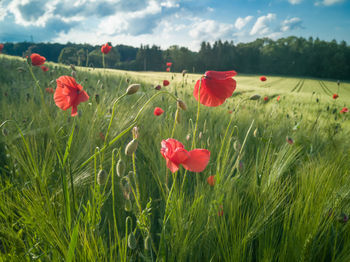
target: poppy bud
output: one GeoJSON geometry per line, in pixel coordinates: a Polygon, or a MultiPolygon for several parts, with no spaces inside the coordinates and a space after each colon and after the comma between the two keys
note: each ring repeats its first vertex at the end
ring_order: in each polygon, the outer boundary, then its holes
{"type": "Polygon", "coordinates": [[[133,139],[133,140],[129,142],[125,149],[125,154],[129,156],[131,156],[136,150],[138,145],[138,141],[137,139],[133,139]]]}
{"type": "Polygon", "coordinates": [[[190,134],[187,134],[186,139],[188,142],[190,140],[191,136],[190,134]]]}
{"type": "Polygon", "coordinates": [[[258,133],[258,128],[256,128],[253,133],[254,137],[257,137],[258,133]]]}
{"type": "Polygon", "coordinates": [[[105,184],[107,180],[108,175],[106,171],[102,169],[101,169],[98,174],[97,177],[97,182],[100,186],[105,184]]]}
{"type": "Polygon", "coordinates": [[[131,249],[135,249],[137,246],[136,238],[135,237],[133,233],[134,232],[131,232],[128,237],[128,247],[131,249]]]}
{"type": "Polygon", "coordinates": [[[126,78],[126,83],[129,83],[130,81],[130,79],[128,78],[126,78]]]}
{"type": "Polygon", "coordinates": [[[3,128],[2,131],[3,136],[8,136],[9,132],[6,128],[3,128]]]}
{"type": "Polygon", "coordinates": [[[151,246],[151,238],[149,234],[148,234],[144,240],[144,248],[145,250],[149,250],[151,246]]]}
{"type": "Polygon", "coordinates": [[[136,125],[132,130],[133,138],[137,139],[139,136],[139,129],[136,125]]]}
{"type": "Polygon", "coordinates": [[[76,71],[72,71],[71,74],[72,77],[75,78],[76,78],[76,71]]]}
{"type": "Polygon", "coordinates": [[[182,73],[183,77],[189,72],[187,70],[183,70],[182,73]]]}
{"type": "Polygon", "coordinates": [[[98,105],[100,101],[99,94],[95,94],[95,100],[98,105]]]}
{"type": "Polygon", "coordinates": [[[240,151],[241,147],[241,145],[237,139],[236,141],[235,141],[233,146],[235,151],[238,152],[236,151],[240,151]]]}
{"type": "Polygon", "coordinates": [[[248,99],[253,100],[257,100],[261,98],[261,96],[257,94],[256,94],[252,96],[248,99]]]}
{"type": "Polygon", "coordinates": [[[126,199],[124,208],[126,212],[130,212],[132,209],[132,203],[130,199],[126,199]]]}
{"type": "Polygon", "coordinates": [[[207,183],[211,186],[213,187],[215,184],[216,180],[214,175],[210,176],[207,178],[207,183]]]}
{"type": "Polygon", "coordinates": [[[70,69],[71,67],[72,71],[76,71],[76,69],[74,65],[72,64],[70,64],[70,69]]]}
{"type": "Polygon", "coordinates": [[[120,177],[122,177],[124,175],[125,169],[125,165],[123,161],[121,160],[123,159],[119,159],[117,163],[116,170],[117,175],[120,177]]]}
{"type": "Polygon", "coordinates": [[[199,136],[199,140],[201,140],[203,136],[203,134],[204,133],[200,132],[198,138],[199,136]]]}
{"type": "Polygon", "coordinates": [[[160,84],[159,86],[158,84],[156,87],[155,85],[155,90],[160,90],[161,88],[160,84]]]}
{"type": "Polygon", "coordinates": [[[292,145],[294,142],[292,138],[287,136],[286,139],[287,142],[292,145]]]}
{"type": "Polygon", "coordinates": [[[129,95],[136,93],[139,89],[140,88],[140,84],[133,84],[129,86],[126,91],[126,94],[129,95]]]}
{"type": "Polygon", "coordinates": [[[319,103],[319,99],[317,98],[316,97],[316,102],[319,103]]]}
{"type": "Polygon", "coordinates": [[[349,216],[344,213],[340,213],[342,214],[338,217],[338,221],[342,223],[346,223],[349,219],[349,216]]]}
{"type": "Polygon", "coordinates": [[[177,102],[177,106],[183,110],[187,110],[187,106],[182,100],[178,99],[177,102]]]}

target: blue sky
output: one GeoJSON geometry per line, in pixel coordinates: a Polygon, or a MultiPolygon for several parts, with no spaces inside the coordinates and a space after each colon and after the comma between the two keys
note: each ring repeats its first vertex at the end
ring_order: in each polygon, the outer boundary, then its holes
{"type": "Polygon", "coordinates": [[[138,47],[142,44],[156,44],[164,49],[174,44],[187,47],[193,50],[198,50],[201,41],[232,40],[236,43],[253,41],[257,38],[268,37],[275,39],[292,35],[308,38],[310,36],[329,41],[335,39],[339,42],[344,40],[350,45],[350,0],[273,0],[267,1],[247,0],[81,0],[0,0],[0,42],[25,41],[65,43],[69,41],[76,43],[87,43],[101,45],[108,41],[113,45],[124,44],[138,47]]]}

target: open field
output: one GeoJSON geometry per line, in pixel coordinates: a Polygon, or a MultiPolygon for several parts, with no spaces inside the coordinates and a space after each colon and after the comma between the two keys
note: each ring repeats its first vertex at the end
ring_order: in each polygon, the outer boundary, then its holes
{"type": "Polygon", "coordinates": [[[193,94],[193,87],[201,75],[173,73],[145,72],[130,72],[105,69],[77,68],[76,78],[91,98],[78,106],[78,115],[72,118],[70,109],[63,111],[55,105],[52,93],[46,92],[46,88],[56,88],[56,79],[63,75],[72,75],[72,68],[47,62],[50,71],[45,72],[36,67],[31,68],[38,81],[36,85],[30,73],[30,68],[23,59],[0,55],[0,122],[2,134],[0,144],[0,261],[251,261],[350,261],[350,223],[348,219],[350,212],[350,140],[349,114],[339,112],[344,107],[349,107],[350,95],[350,83],[316,79],[267,76],[267,82],[260,82],[259,76],[236,75],[237,87],[232,97],[219,107],[198,106],[193,94]],[[174,138],[181,142],[187,150],[202,148],[210,151],[210,160],[204,171],[198,173],[187,171],[181,165],[178,172],[171,173],[160,151],[161,141],[168,138],[174,138]],[[138,147],[132,155],[125,155],[125,149],[135,136],[130,130],[138,126],[138,147]],[[141,87],[136,94],[123,96],[128,85],[140,82],[141,87]],[[153,88],[164,80],[169,80],[171,84],[158,91],[153,88]],[[177,108],[176,96],[187,104],[187,111],[177,108]],[[158,117],[153,114],[154,107],[161,107],[165,112],[158,117]],[[123,173],[115,167],[120,159],[126,165],[123,173]],[[210,185],[206,179],[215,174],[215,185],[210,185]],[[254,94],[262,96],[259,100],[248,100],[254,94]],[[334,101],[332,94],[337,93],[340,97],[334,101]]]}

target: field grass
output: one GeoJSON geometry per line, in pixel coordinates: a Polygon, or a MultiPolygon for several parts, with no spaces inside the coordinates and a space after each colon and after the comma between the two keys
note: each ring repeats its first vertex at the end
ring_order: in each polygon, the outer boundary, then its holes
{"type": "Polygon", "coordinates": [[[149,72],[130,72],[105,69],[77,68],[76,79],[90,95],[89,101],[80,104],[78,117],[70,117],[70,110],[63,111],[55,105],[52,94],[46,93],[45,88],[56,87],[56,79],[63,75],[71,75],[72,70],[66,66],[49,63],[50,72],[42,72],[40,68],[32,68],[39,85],[34,82],[24,59],[0,55],[0,122],[2,134],[0,142],[0,261],[238,261],[350,261],[350,225],[347,221],[350,209],[349,115],[339,113],[350,101],[350,83],[341,82],[339,88],[336,81],[316,79],[267,76],[267,82],[259,82],[259,76],[237,74],[237,88],[232,97],[219,107],[211,108],[201,105],[196,131],[197,103],[192,94],[194,85],[201,75],[189,74],[149,72]],[[174,175],[169,171],[160,152],[161,141],[171,137],[177,139],[189,150],[193,146],[211,151],[209,164],[202,173],[187,172],[182,166],[174,175]],[[125,155],[125,147],[133,139],[132,130],[136,125],[139,131],[137,151],[131,156],[125,155]],[[119,99],[114,111],[113,104],[131,83],[141,83],[141,89],[136,93],[119,99]],[[188,110],[178,110],[175,97],[182,99],[188,106],[188,110]],[[153,88],[165,79],[170,80],[170,85],[158,91],[153,88]],[[125,164],[125,172],[117,174],[117,163],[120,159],[125,164]],[[154,107],[162,107],[165,112],[160,116],[153,116],[154,107]],[[106,183],[101,183],[100,170],[104,170],[108,175],[106,183]],[[207,178],[215,174],[216,183],[211,187],[207,182],[207,178]],[[263,97],[256,101],[248,100],[254,93],[263,97]],[[332,99],[333,92],[340,94],[337,100],[332,99]],[[286,137],[292,138],[293,143],[288,143],[286,137]],[[264,102],[265,95],[270,98],[264,102]]]}

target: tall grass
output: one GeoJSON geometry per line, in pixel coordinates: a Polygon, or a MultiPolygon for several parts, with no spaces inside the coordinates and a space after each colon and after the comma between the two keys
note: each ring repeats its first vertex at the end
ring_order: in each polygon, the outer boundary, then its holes
{"type": "Polygon", "coordinates": [[[1,182],[0,195],[0,258],[5,261],[132,261],[350,261],[350,228],[345,219],[350,212],[349,137],[348,116],[338,114],[347,99],[345,90],[340,100],[335,102],[322,93],[325,85],[332,89],[334,84],[312,80],[289,80],[277,78],[264,88],[251,76],[238,77],[238,86],[234,96],[222,106],[215,108],[200,107],[198,129],[195,133],[197,104],[192,95],[194,74],[183,78],[178,74],[142,74],[142,79],[135,73],[77,69],[77,79],[90,96],[89,102],[79,104],[79,116],[74,118],[54,105],[52,94],[45,93],[45,87],[55,87],[55,79],[62,75],[71,75],[71,68],[49,63],[50,71],[45,73],[38,68],[32,68],[44,96],[45,106],[24,61],[1,55],[0,59],[1,107],[0,117],[3,134],[0,144],[1,182]],[[160,141],[171,137],[177,110],[175,96],[186,102],[188,111],[180,110],[173,137],[190,150],[194,132],[196,147],[211,150],[210,165],[201,173],[186,172],[182,167],[175,175],[170,173],[160,152],[160,141]],[[138,147],[133,156],[124,155],[125,147],[134,138],[131,131],[134,126],[139,128],[138,147]],[[111,120],[114,102],[123,95],[130,83],[141,83],[141,90],[135,94],[121,98],[115,108],[115,117],[111,120]],[[172,84],[161,94],[152,87],[165,76],[172,84]],[[268,102],[247,100],[254,93],[271,97],[268,102]],[[118,177],[115,166],[120,159],[125,165],[125,173],[118,177]],[[98,178],[101,169],[107,172],[107,182],[99,185],[98,178]],[[153,110],[157,105],[166,111],[160,117],[153,116],[153,110]],[[206,180],[211,174],[216,176],[215,186],[209,186],[206,180]],[[293,138],[294,144],[287,143],[286,136],[293,138]],[[282,97],[280,102],[275,101],[278,94],[282,97]]]}

